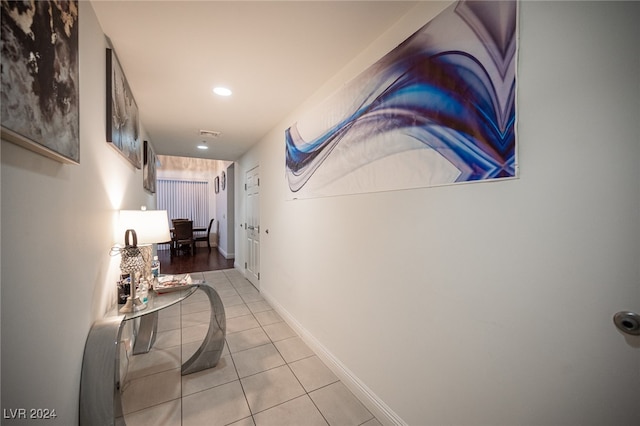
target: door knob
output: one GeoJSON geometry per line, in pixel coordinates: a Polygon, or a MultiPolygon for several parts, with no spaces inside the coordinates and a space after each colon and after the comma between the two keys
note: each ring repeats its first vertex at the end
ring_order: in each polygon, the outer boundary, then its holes
{"type": "Polygon", "coordinates": [[[617,328],[624,333],[631,335],[640,335],[640,315],[634,312],[626,311],[622,311],[614,314],[614,322],[617,328]]]}

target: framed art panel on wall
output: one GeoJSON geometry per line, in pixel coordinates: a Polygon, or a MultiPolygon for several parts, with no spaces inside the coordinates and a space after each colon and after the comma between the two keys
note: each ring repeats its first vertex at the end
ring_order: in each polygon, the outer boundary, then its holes
{"type": "Polygon", "coordinates": [[[150,143],[145,140],[144,143],[143,166],[143,188],[152,193],[156,193],[156,156],[150,143]]]}
{"type": "Polygon", "coordinates": [[[78,164],[80,160],[79,115],[78,1],[38,1],[34,2],[2,2],[1,37],[2,41],[1,72],[1,85],[2,99],[1,106],[2,138],[60,162],[78,164]]]}
{"type": "Polygon", "coordinates": [[[138,108],[121,66],[113,49],[107,47],[106,52],[107,86],[107,133],[106,138],[108,142],[137,168],[141,168],[141,152],[140,133],[138,117],[138,108]]]}

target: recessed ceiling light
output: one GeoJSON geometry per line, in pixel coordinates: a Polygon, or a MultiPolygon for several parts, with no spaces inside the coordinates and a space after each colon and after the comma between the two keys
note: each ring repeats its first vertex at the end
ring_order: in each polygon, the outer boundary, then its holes
{"type": "Polygon", "coordinates": [[[208,148],[208,146],[207,146],[205,141],[204,140],[201,144],[197,145],[197,148],[201,150],[207,150],[208,148]]]}
{"type": "Polygon", "coordinates": [[[232,92],[230,89],[224,87],[215,87],[213,90],[213,92],[220,96],[229,96],[233,93],[232,92]]]}

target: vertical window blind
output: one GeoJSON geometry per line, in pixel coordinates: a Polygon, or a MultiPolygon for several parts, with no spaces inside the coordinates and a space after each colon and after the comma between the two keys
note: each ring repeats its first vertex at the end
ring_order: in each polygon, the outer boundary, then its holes
{"type": "Polygon", "coordinates": [[[157,179],[157,208],[160,210],[167,210],[171,228],[171,219],[184,218],[192,220],[194,227],[203,227],[209,224],[209,193],[208,182],[204,181],[196,181],[165,179],[157,179]]]}

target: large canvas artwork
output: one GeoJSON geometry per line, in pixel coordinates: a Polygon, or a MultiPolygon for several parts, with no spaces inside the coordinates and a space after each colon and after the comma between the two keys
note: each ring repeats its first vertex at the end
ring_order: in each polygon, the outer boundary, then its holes
{"type": "Polygon", "coordinates": [[[2,138],[64,163],[80,163],[79,122],[78,14],[78,1],[44,1],[2,1],[1,40],[1,110],[2,138]]]}
{"type": "Polygon", "coordinates": [[[141,149],[140,132],[138,116],[138,108],[121,66],[113,49],[107,48],[106,56],[107,74],[107,141],[137,168],[141,168],[141,149]]]}
{"type": "Polygon", "coordinates": [[[285,131],[286,155],[286,174],[291,198],[315,197],[412,188],[517,177],[516,136],[516,81],[517,3],[513,1],[460,1],[453,4],[384,57],[285,131]]]}

